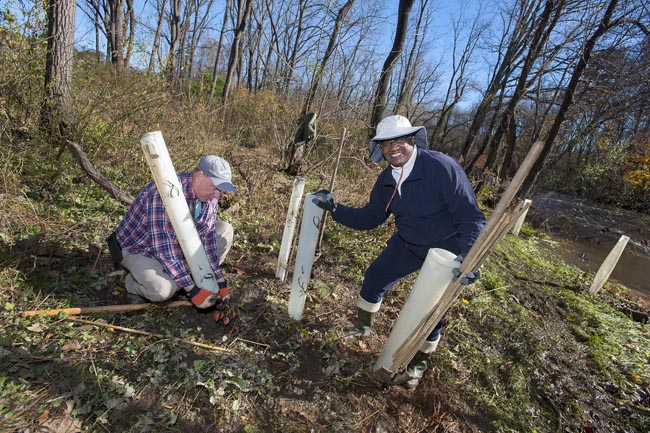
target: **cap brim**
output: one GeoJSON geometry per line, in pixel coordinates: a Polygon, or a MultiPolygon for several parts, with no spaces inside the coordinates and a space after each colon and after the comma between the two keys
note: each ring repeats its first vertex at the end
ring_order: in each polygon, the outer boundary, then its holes
{"type": "Polygon", "coordinates": [[[218,180],[214,178],[211,178],[212,181],[216,188],[220,190],[220,191],[231,192],[236,192],[236,189],[232,183],[226,181],[218,180]]]}

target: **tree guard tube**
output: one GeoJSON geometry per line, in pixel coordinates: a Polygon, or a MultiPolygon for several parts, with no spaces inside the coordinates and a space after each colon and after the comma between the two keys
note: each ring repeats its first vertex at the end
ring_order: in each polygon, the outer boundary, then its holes
{"type": "Polygon", "coordinates": [[[288,310],[289,316],[295,320],[301,320],[306,298],[306,293],[309,282],[320,229],[323,221],[324,211],[311,201],[318,195],[314,193],[308,193],[305,198],[305,202],[298,245],[288,310]]]}
{"type": "Polygon", "coordinates": [[[142,135],[140,142],[146,159],[163,202],[164,206],[191,272],[195,285],[206,290],[217,293],[218,285],[209,260],[197,232],[180,183],[172,163],[161,132],[156,131],[142,135]]]}
{"type": "Polygon", "coordinates": [[[459,267],[460,263],[455,260],[456,255],[444,249],[431,248],[428,253],[405,303],[394,325],[384,348],[374,366],[373,371],[387,370],[396,373],[393,369],[393,358],[395,353],[409,336],[414,333],[416,327],[420,324],[422,320],[437,304],[453,277],[452,269],[459,267]]]}
{"type": "Polygon", "coordinates": [[[298,217],[305,184],[305,179],[302,177],[297,177],[294,182],[293,189],[286,218],[278,261],[276,272],[276,276],[280,281],[284,281],[288,265],[296,224],[298,217]]]}

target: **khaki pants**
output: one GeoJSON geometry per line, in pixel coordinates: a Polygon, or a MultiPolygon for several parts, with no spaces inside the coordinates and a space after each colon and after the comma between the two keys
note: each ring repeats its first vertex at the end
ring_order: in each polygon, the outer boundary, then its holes
{"type": "MultiPolygon", "coordinates": [[[[172,279],[164,272],[161,264],[158,260],[138,254],[131,254],[127,249],[122,249],[123,258],[120,264],[129,271],[125,281],[126,292],[139,295],[153,302],[162,302],[171,299],[176,293],[180,289],[173,279],[172,279]]],[[[233,243],[234,235],[234,231],[231,224],[223,221],[216,221],[215,228],[215,232],[217,239],[217,252],[220,264],[222,263],[229,251],[233,243]]]]}

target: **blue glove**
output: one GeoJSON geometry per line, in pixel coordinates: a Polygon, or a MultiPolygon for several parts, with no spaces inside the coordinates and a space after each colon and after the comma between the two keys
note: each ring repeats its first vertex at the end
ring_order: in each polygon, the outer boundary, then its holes
{"type": "MultiPolygon", "coordinates": [[[[460,283],[463,285],[468,285],[473,283],[477,281],[480,277],[480,267],[473,271],[466,272],[464,276],[460,278],[460,283]]],[[[453,276],[454,274],[453,281],[457,281],[461,274],[460,268],[453,268],[452,270],[453,276]]],[[[462,263],[464,259],[463,255],[457,255],[454,260],[462,263]]]]}
{"type": "Polygon", "coordinates": [[[334,212],[337,206],[330,191],[325,189],[315,192],[316,197],[312,199],[312,202],[322,209],[323,209],[329,212],[334,212]]]}

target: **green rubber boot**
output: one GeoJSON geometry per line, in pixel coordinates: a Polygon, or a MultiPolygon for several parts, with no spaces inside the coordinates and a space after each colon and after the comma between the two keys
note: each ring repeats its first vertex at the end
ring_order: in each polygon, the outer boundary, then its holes
{"type": "Polygon", "coordinates": [[[372,313],[364,310],[358,307],[358,314],[354,326],[345,330],[345,338],[367,337],[371,335],[372,329],[376,313],[372,313]]]}
{"type": "Polygon", "coordinates": [[[396,385],[402,385],[409,389],[415,389],[427,368],[428,366],[429,354],[421,351],[418,351],[414,357],[409,363],[405,371],[399,374],[394,377],[392,383],[396,385]]]}

